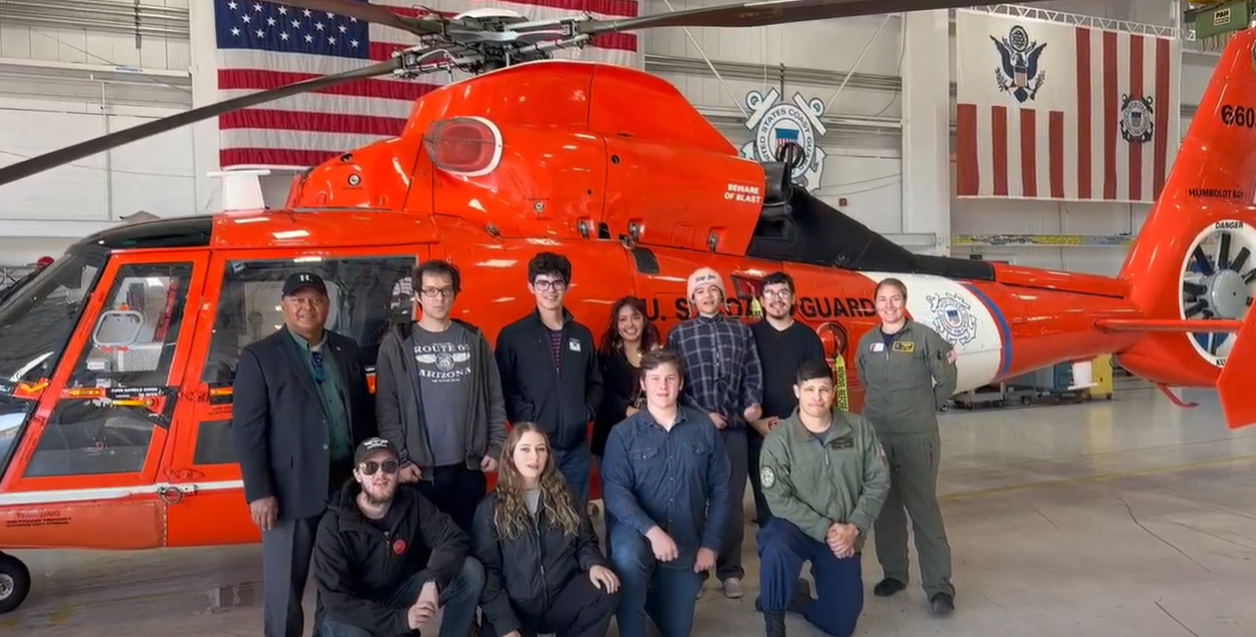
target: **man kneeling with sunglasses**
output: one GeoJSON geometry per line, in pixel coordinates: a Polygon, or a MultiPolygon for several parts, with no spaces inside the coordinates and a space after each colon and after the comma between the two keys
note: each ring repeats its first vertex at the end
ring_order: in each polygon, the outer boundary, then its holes
{"type": "Polygon", "coordinates": [[[393,444],[381,438],[370,438],[356,449],[353,477],[329,503],[318,530],[313,559],[313,574],[319,591],[316,624],[322,637],[393,637],[427,629],[438,609],[444,608],[439,637],[465,637],[469,634],[485,579],[482,565],[469,554],[469,539],[459,527],[412,486],[398,483],[399,454],[393,444]]]}

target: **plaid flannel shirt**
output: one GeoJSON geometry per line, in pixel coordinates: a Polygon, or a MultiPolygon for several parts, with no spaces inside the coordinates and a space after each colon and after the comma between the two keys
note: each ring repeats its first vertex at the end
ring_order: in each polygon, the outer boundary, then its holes
{"type": "Polygon", "coordinates": [[[762,368],[752,332],[748,326],[730,317],[719,315],[713,317],[699,316],[681,323],[668,334],[667,347],[679,353],[685,362],[684,388],[680,403],[707,413],[714,412],[723,415],[730,429],[742,429],[746,423],[742,415],[745,409],[754,404],[761,404],[763,389],[762,368]]]}

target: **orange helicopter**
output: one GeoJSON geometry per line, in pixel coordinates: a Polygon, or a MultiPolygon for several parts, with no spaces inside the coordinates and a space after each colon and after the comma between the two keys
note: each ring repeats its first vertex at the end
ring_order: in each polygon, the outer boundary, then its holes
{"type": "MultiPolygon", "coordinates": [[[[821,334],[830,360],[850,366],[853,343],[877,322],[872,299],[877,280],[893,275],[907,282],[909,314],[934,326],[957,346],[960,392],[1050,365],[1116,352],[1125,368],[1161,386],[1217,387],[1230,428],[1256,422],[1256,394],[1241,385],[1256,372],[1256,327],[1246,316],[1256,270],[1243,270],[1256,246],[1250,191],[1256,178],[1256,31],[1232,38],[1204,95],[1165,190],[1116,279],[910,253],[789,182],[791,163],[747,161],[671,84],[636,69],[546,59],[550,50],[614,31],[677,26],[743,27],[972,4],[939,0],[792,0],[718,7],[621,20],[570,19],[534,22],[498,10],[451,18],[408,18],[377,6],[333,0],[291,0],[291,4],[392,24],[421,36],[425,44],[378,65],[228,100],[0,168],[0,185],[137,139],[285,96],[385,74],[413,76],[453,67],[485,73],[424,95],[399,137],[346,152],[297,176],[283,210],[234,211],[125,225],[82,239],[0,306],[0,547],[129,550],[258,542],[229,440],[234,366],[241,348],[278,328],[280,287],[294,270],[315,270],[327,280],[332,303],[328,327],[358,340],[369,364],[389,323],[413,318],[411,271],[419,260],[446,259],[462,267],[465,287],[456,310],[493,339],[502,326],[533,309],[525,288],[527,260],[539,250],[561,251],[575,266],[566,307],[596,331],[608,324],[610,303],[627,293],[643,297],[663,332],[692,314],[685,298],[685,277],[699,266],[712,266],[730,278],[729,313],[749,319],[762,276],[783,269],[797,282],[797,317],[821,334]],[[437,45],[448,54],[436,59],[423,53],[437,45]]],[[[30,590],[30,574],[19,559],[0,553],[0,613],[15,610],[30,590]]],[[[864,392],[852,376],[848,404],[858,411],[864,392]]]]}

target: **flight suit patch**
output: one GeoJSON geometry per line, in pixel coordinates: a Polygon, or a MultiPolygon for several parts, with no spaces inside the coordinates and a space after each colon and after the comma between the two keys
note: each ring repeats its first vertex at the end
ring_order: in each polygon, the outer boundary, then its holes
{"type": "Polygon", "coordinates": [[[913,353],[914,351],[915,343],[911,341],[895,341],[892,346],[892,351],[904,353],[913,353]]]}
{"type": "Polygon", "coordinates": [[[834,440],[829,444],[830,448],[839,450],[844,449],[849,449],[854,447],[854,441],[853,436],[848,436],[834,440]]]}
{"type": "Polygon", "coordinates": [[[768,466],[762,466],[760,473],[760,480],[762,488],[771,488],[775,483],[775,474],[772,468],[768,466]]]}
{"type": "Polygon", "coordinates": [[[870,348],[870,351],[875,352],[880,352],[884,351],[885,346],[883,342],[873,342],[870,348]]]}

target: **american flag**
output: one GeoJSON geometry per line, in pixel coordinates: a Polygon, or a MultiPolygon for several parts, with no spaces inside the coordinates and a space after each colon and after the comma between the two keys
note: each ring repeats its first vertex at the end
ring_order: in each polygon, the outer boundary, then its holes
{"type": "MultiPolygon", "coordinates": [[[[338,154],[401,133],[414,101],[430,90],[468,76],[438,72],[410,82],[385,76],[359,81],[275,101],[218,116],[221,168],[255,167],[281,169],[304,169],[338,154]]],[[[371,24],[352,18],[275,2],[240,0],[214,0],[218,99],[226,99],[334,73],[356,69],[389,59],[392,53],[417,44],[417,36],[392,27],[371,24]]],[[[507,8],[535,20],[589,14],[598,19],[638,16],[638,0],[518,0],[514,2],[463,0],[435,0],[425,8],[450,16],[477,8],[507,8]]],[[[586,60],[641,68],[643,63],[635,33],[601,35],[582,50],[558,50],[553,57],[586,60]]],[[[420,17],[421,11],[414,0],[374,0],[371,4],[384,5],[405,16],[420,17]]]]}

